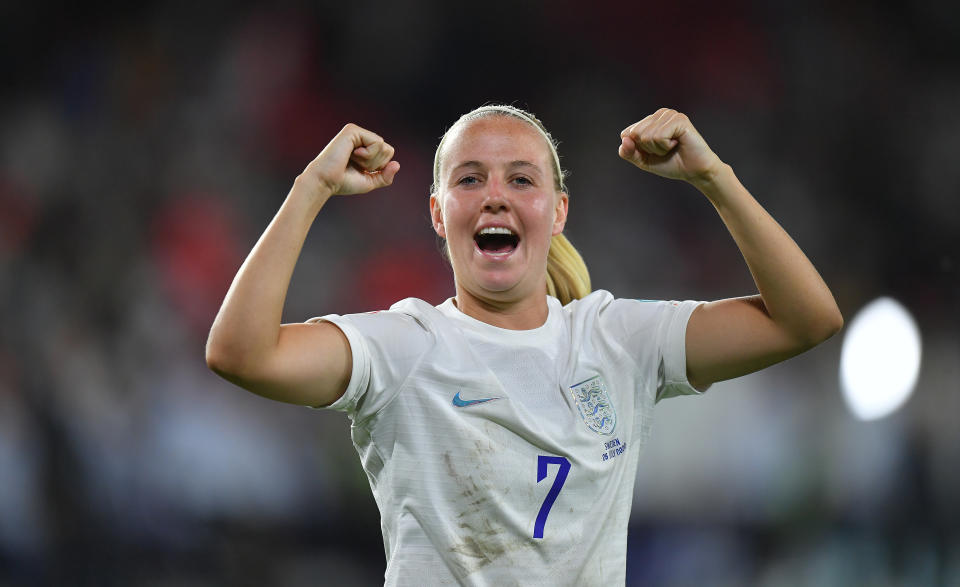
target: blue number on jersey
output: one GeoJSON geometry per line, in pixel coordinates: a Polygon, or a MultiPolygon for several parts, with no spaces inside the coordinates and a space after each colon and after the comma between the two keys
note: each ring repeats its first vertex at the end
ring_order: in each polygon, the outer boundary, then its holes
{"type": "Polygon", "coordinates": [[[571,464],[565,457],[555,456],[538,455],[537,478],[538,483],[546,477],[548,465],[553,464],[558,465],[559,469],[553,484],[546,497],[541,507],[535,522],[533,537],[542,539],[546,520],[549,513],[560,492],[570,470],[571,464]]]}

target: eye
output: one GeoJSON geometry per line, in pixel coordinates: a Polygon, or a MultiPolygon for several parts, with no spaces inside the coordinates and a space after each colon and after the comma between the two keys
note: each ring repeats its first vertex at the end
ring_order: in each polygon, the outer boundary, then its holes
{"type": "Polygon", "coordinates": [[[479,182],[479,179],[475,176],[469,175],[465,176],[457,181],[457,185],[473,185],[479,182]]]}
{"type": "Polygon", "coordinates": [[[512,181],[517,184],[524,186],[530,186],[534,185],[531,179],[525,176],[516,176],[512,181]]]}

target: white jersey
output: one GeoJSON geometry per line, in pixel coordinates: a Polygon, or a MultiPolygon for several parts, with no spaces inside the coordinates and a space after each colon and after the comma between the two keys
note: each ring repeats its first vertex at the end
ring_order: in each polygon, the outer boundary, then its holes
{"type": "Polygon", "coordinates": [[[335,323],[348,337],[353,356],[352,376],[345,394],[330,407],[347,412],[352,421],[352,437],[379,507],[387,561],[386,585],[617,585],[625,582],[626,538],[639,452],[651,429],[653,403],[668,396],[698,393],[686,380],[685,325],[698,302],[657,302],[616,299],[603,290],[564,306],[548,296],[549,317],[542,327],[523,331],[501,329],[466,316],[449,300],[435,307],[419,299],[405,299],[384,312],[317,318],[335,323]]]}

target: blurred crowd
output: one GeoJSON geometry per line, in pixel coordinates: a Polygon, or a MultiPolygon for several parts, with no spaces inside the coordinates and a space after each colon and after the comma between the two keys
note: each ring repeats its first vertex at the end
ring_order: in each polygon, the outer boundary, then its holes
{"type": "Polygon", "coordinates": [[[596,287],[625,298],[712,299],[754,293],[749,273],[712,207],[690,187],[647,176],[617,158],[620,130],[663,105],[685,111],[715,150],[804,249],[830,285],[847,318],[876,296],[893,295],[916,315],[925,349],[917,393],[900,412],[875,423],[855,420],[841,403],[837,373],[841,335],[810,353],[758,374],[714,386],[704,397],[664,401],[639,470],[630,538],[628,582],[643,585],[960,585],[960,393],[960,174],[955,145],[960,132],[960,5],[942,1],[773,7],[747,2],[641,4],[621,1],[471,4],[418,0],[404,3],[279,3],[269,8],[231,3],[145,3],[116,8],[16,2],[0,8],[0,397],[0,585],[358,585],[382,583],[384,561],[378,514],[342,414],[272,403],[234,388],[205,369],[205,336],[233,275],[303,167],[347,121],[375,130],[395,146],[403,169],[389,190],[331,201],[316,221],[291,284],[284,320],[379,309],[412,295],[438,304],[453,293],[451,273],[440,254],[426,213],[433,152],[440,135],[460,114],[485,102],[509,102],[536,112],[558,140],[572,193],[568,235],[587,261],[596,287]]]}

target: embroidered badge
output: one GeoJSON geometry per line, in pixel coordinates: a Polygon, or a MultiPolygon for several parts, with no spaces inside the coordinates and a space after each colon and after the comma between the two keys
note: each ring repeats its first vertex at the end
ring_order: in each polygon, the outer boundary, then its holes
{"type": "Polygon", "coordinates": [[[571,386],[569,388],[577,405],[579,412],[585,423],[590,429],[599,434],[609,435],[614,431],[616,424],[616,413],[611,401],[604,381],[600,375],[594,377],[571,386]]]}

